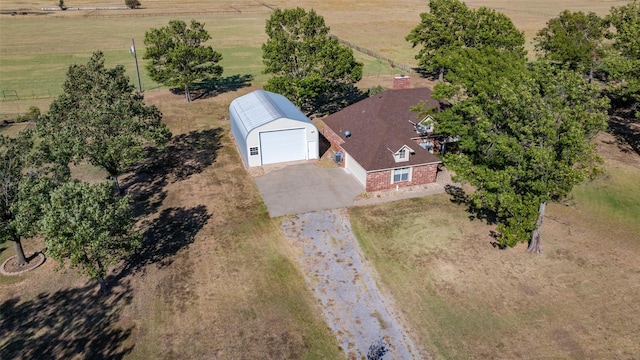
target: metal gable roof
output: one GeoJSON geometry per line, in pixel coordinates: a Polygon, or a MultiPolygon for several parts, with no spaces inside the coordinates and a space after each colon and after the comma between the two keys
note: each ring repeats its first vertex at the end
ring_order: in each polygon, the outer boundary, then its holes
{"type": "Polygon", "coordinates": [[[262,90],[257,90],[239,97],[233,100],[230,105],[230,112],[236,113],[234,117],[238,122],[238,128],[243,134],[244,138],[253,130],[263,125],[278,119],[285,118],[301,121],[307,123],[312,123],[294,104],[282,95],[262,90]]]}

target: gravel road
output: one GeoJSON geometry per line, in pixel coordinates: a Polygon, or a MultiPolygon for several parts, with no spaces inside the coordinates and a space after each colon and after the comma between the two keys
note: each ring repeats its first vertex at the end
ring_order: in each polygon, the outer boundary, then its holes
{"type": "Polygon", "coordinates": [[[351,359],[360,359],[367,356],[371,348],[383,348],[388,351],[381,359],[419,359],[423,358],[411,339],[403,329],[398,313],[394,309],[393,300],[379,289],[377,281],[378,277],[372,266],[365,260],[358,243],[352,231],[346,210],[338,209],[306,213],[294,216],[284,222],[282,228],[290,242],[301,249],[299,261],[303,269],[306,280],[313,290],[317,299],[321,303],[326,320],[336,335],[347,357],[351,359]]]}

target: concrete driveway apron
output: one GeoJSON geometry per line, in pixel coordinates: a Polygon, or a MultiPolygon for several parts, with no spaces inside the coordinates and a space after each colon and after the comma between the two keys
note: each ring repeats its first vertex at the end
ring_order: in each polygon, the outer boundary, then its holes
{"type": "Polygon", "coordinates": [[[364,191],[364,187],[357,181],[353,175],[343,168],[321,168],[309,163],[289,165],[281,169],[271,171],[266,174],[255,179],[258,188],[268,209],[270,217],[298,214],[316,211],[348,207],[353,205],[355,198],[364,191]]]}

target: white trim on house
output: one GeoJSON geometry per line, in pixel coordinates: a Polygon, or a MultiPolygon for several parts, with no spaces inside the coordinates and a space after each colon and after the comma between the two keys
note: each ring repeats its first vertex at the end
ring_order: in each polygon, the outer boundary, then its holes
{"type": "MultiPolygon", "coordinates": [[[[414,167],[419,167],[429,165],[442,163],[439,161],[437,162],[431,162],[427,163],[413,164],[407,166],[414,167]]],[[[378,169],[370,171],[371,173],[375,172],[392,170],[395,169],[404,167],[408,167],[406,166],[396,166],[398,167],[393,167],[381,169],[378,169]]]]}
{"type": "Polygon", "coordinates": [[[395,162],[405,162],[409,161],[410,155],[411,154],[416,152],[413,149],[406,145],[403,145],[399,150],[394,153],[393,154],[395,162]]]}
{"type": "Polygon", "coordinates": [[[413,179],[412,178],[413,167],[409,166],[407,167],[396,168],[392,170],[391,171],[391,184],[393,184],[405,182],[409,182],[413,179]],[[397,171],[399,176],[400,174],[400,179],[396,181],[395,179],[397,174],[396,175],[397,171]]]}
{"type": "Polygon", "coordinates": [[[434,132],[434,130],[435,120],[429,115],[428,115],[424,117],[418,124],[426,128],[426,133],[430,134],[434,132]]]}

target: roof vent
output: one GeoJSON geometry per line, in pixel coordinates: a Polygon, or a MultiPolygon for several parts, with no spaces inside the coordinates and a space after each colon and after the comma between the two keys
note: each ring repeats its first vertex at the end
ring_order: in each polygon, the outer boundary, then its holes
{"type": "Polygon", "coordinates": [[[347,131],[344,131],[344,135],[346,138],[350,138],[351,137],[351,133],[348,129],[347,131]]]}

